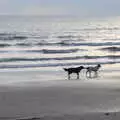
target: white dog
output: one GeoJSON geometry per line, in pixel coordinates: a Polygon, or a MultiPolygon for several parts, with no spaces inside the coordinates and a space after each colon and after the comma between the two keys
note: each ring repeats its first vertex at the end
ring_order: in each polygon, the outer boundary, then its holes
{"type": "Polygon", "coordinates": [[[87,69],[86,73],[86,77],[87,76],[89,72],[89,76],[87,77],[91,78],[92,77],[91,73],[94,72],[95,73],[95,77],[99,76],[98,75],[98,71],[101,66],[99,63],[97,66],[93,67],[92,66],[85,68],[87,69]]]}

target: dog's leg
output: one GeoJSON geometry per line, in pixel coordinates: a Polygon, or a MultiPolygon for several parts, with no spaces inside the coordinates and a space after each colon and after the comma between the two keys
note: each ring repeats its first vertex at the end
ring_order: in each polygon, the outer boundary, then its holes
{"type": "Polygon", "coordinates": [[[95,71],[95,77],[98,77],[98,73],[99,72],[95,71]]]}
{"type": "Polygon", "coordinates": [[[68,73],[68,80],[70,80],[70,73],[68,73]]]}
{"type": "Polygon", "coordinates": [[[86,77],[89,77],[87,76],[88,74],[88,69],[86,72],[86,77]]]}
{"type": "Polygon", "coordinates": [[[77,79],[79,79],[79,73],[77,73],[77,79]]]}
{"type": "Polygon", "coordinates": [[[91,71],[89,71],[89,78],[92,78],[91,71]]]}

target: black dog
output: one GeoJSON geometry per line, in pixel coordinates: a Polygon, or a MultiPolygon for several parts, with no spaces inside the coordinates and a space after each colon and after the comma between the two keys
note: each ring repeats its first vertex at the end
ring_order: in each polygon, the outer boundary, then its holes
{"type": "Polygon", "coordinates": [[[70,81],[70,74],[75,73],[77,74],[77,79],[79,79],[79,74],[82,69],[84,69],[84,67],[82,66],[74,68],[63,68],[64,70],[68,72],[68,78],[70,81]]]}
{"type": "Polygon", "coordinates": [[[86,68],[87,69],[86,73],[86,77],[89,72],[89,78],[93,77],[91,75],[92,71],[93,72],[95,73],[95,77],[99,76],[98,75],[98,70],[100,69],[101,65],[99,64],[94,67],[91,66],[86,68]]]}

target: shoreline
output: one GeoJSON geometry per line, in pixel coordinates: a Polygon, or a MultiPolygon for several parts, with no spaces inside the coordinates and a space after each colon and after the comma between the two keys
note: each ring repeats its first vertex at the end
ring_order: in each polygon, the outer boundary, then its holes
{"type": "MultiPolygon", "coordinates": [[[[68,77],[66,72],[63,69],[63,67],[54,67],[52,68],[43,68],[45,69],[40,68],[18,69],[8,69],[0,70],[0,85],[12,85],[18,84],[18,85],[23,83],[27,84],[28,82],[28,85],[32,83],[43,82],[62,81],[68,81],[68,77]]],[[[120,73],[119,64],[115,64],[117,65],[102,65],[101,69],[99,71],[98,78],[93,78],[91,79],[86,77],[86,69],[83,69],[80,73],[80,79],[76,81],[86,82],[84,81],[92,81],[96,82],[97,81],[101,81],[105,82],[108,81],[110,82],[119,81],[120,78],[119,71],[120,73]]],[[[69,81],[75,81],[76,79],[76,74],[72,74],[71,76],[71,80],[69,81]]]]}

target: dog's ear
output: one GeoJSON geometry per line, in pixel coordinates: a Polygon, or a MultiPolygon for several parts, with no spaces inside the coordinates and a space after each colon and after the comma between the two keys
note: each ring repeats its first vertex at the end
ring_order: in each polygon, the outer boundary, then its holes
{"type": "Polygon", "coordinates": [[[98,64],[98,67],[101,67],[101,64],[98,64]]]}

